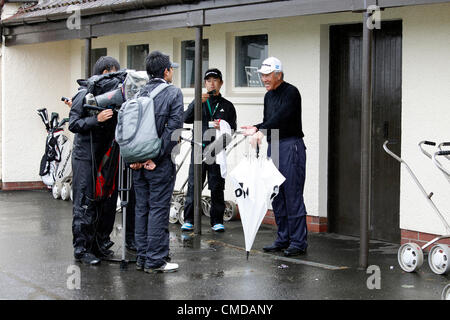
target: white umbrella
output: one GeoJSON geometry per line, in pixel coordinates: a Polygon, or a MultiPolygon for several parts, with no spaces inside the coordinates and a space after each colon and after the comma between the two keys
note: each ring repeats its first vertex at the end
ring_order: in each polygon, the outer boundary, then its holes
{"type": "Polygon", "coordinates": [[[235,194],[243,227],[245,240],[245,248],[247,252],[247,260],[257,232],[267,212],[269,206],[273,199],[278,193],[279,186],[286,180],[275,166],[271,159],[254,159],[244,158],[233,170],[229,175],[233,181],[235,194]]]}

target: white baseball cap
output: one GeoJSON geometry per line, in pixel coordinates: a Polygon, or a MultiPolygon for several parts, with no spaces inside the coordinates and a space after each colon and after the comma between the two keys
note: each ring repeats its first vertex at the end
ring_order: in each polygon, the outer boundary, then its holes
{"type": "Polygon", "coordinates": [[[265,59],[262,64],[260,69],[258,71],[259,73],[266,74],[273,73],[271,72],[277,71],[281,72],[283,71],[282,64],[280,60],[274,57],[270,57],[266,59],[265,59]]]}

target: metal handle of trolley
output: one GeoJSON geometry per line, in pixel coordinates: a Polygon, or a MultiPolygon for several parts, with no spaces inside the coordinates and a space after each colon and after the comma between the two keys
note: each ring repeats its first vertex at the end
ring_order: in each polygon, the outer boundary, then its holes
{"type": "MultiPolygon", "coordinates": [[[[237,141],[230,147],[228,149],[224,149],[226,150],[226,155],[229,155],[230,152],[247,138],[245,135],[244,137],[237,141]]],[[[205,148],[205,144],[196,142],[195,143],[191,137],[191,139],[187,138],[181,136],[180,138],[184,141],[193,143],[198,145],[205,148]]],[[[235,130],[233,134],[230,141],[231,141],[235,139],[237,135],[243,134],[245,132],[242,130],[235,130]]],[[[181,163],[178,168],[177,171],[179,170],[189,154],[189,153],[190,152],[186,153],[181,162],[181,163]]],[[[188,181],[186,180],[182,186],[181,189],[183,191],[188,181]]],[[[192,129],[190,128],[183,128],[184,131],[192,131],[192,129]]],[[[204,189],[207,183],[207,181],[204,182],[203,189],[204,189]]],[[[230,144],[227,144],[227,148],[228,146],[230,144]]]]}
{"type": "Polygon", "coordinates": [[[450,171],[443,166],[442,163],[437,160],[437,157],[442,156],[448,157],[450,154],[450,150],[445,150],[447,151],[438,151],[433,154],[432,159],[437,168],[442,171],[449,182],[450,184],[450,171]]]}
{"type": "MultiPolygon", "coordinates": [[[[437,214],[446,230],[446,234],[436,237],[421,247],[418,244],[411,242],[403,244],[399,249],[398,254],[398,261],[401,268],[407,272],[414,272],[423,265],[423,250],[440,240],[450,238],[450,227],[445,218],[436,206],[432,200],[433,193],[427,193],[422,185],[419,181],[414,173],[406,162],[388,148],[389,141],[385,141],[382,148],[391,156],[402,164],[404,164],[407,170],[427,200],[430,205],[437,214]]],[[[444,274],[450,271],[450,265],[447,260],[450,256],[450,247],[444,244],[437,244],[432,247],[429,253],[428,258],[429,265],[433,272],[437,274],[444,274]]],[[[423,141],[418,145],[423,153],[428,156],[429,153],[423,149],[423,145],[436,145],[432,142],[428,141],[423,141]]],[[[448,155],[450,151],[440,151],[431,156],[432,159],[439,155],[448,155]]]]}
{"type": "Polygon", "coordinates": [[[431,154],[425,150],[424,145],[432,146],[436,146],[436,143],[431,141],[429,141],[425,140],[418,143],[419,147],[423,154],[424,154],[429,158],[431,159],[432,158],[432,154],[431,154]]]}

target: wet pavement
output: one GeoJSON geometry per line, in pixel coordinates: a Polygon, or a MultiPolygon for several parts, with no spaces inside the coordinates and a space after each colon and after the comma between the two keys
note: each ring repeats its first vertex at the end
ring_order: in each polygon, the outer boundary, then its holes
{"type": "MultiPolygon", "coordinates": [[[[425,257],[423,267],[417,273],[404,273],[398,265],[397,258],[398,245],[371,240],[369,264],[379,267],[379,278],[374,274],[358,269],[359,242],[357,238],[327,233],[319,234],[310,233],[308,237],[309,245],[307,254],[301,257],[287,258],[280,253],[268,254],[262,252],[262,247],[274,240],[276,229],[272,226],[262,225],[257,235],[248,261],[244,248],[244,239],[240,221],[225,222],[226,232],[217,234],[212,232],[209,226],[209,218],[203,216],[202,235],[182,233],[179,224],[170,225],[170,244],[172,261],[180,265],[179,271],[171,274],[147,274],[136,270],[132,262],[123,270],[120,263],[121,253],[121,215],[117,214],[116,225],[112,238],[118,262],[104,261],[98,266],[92,267],[75,263],[73,257],[71,225],[71,201],[53,200],[48,191],[0,192],[0,299],[38,300],[45,299],[101,299],[220,300],[298,300],[302,299],[333,300],[349,299],[366,300],[370,299],[391,300],[439,300],[445,286],[450,283],[450,277],[432,273],[425,257]]],[[[126,258],[133,260],[133,255],[128,253],[126,258]]]]}

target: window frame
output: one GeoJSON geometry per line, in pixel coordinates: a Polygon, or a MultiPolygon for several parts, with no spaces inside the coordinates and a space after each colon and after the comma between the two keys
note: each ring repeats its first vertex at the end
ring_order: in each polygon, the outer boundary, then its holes
{"type": "MultiPolygon", "coordinates": [[[[150,54],[150,44],[149,42],[144,40],[145,41],[140,41],[124,42],[123,45],[123,55],[124,59],[123,67],[124,65],[126,69],[130,69],[128,67],[128,47],[132,46],[147,45],[148,45],[148,51],[150,54]]],[[[144,69],[142,70],[135,70],[138,71],[146,71],[145,64],[144,62],[144,69]]]]}
{"type": "Polygon", "coordinates": [[[93,54],[94,50],[98,50],[105,49],[106,51],[105,57],[106,56],[108,55],[108,48],[106,47],[99,47],[97,48],[91,48],[91,62],[90,71],[92,76],[94,73],[94,68],[95,64],[98,59],[96,60],[94,59],[93,54]]]}
{"type": "MultiPolygon", "coordinates": [[[[180,39],[179,42],[179,64],[180,66],[179,71],[180,69],[179,76],[179,83],[178,81],[179,87],[183,90],[195,90],[195,87],[183,87],[182,84],[182,77],[183,79],[182,69],[183,63],[182,58],[183,54],[182,49],[183,49],[182,42],[190,41],[194,41],[194,45],[195,43],[195,39],[180,39]]],[[[208,66],[206,70],[204,70],[205,71],[210,68],[210,59],[209,55],[210,49],[210,42],[209,38],[203,38],[202,41],[207,41],[208,49],[208,66]]],[[[203,76],[203,69],[202,71],[202,76],[203,76]]],[[[194,72],[195,74],[195,70],[194,68],[194,72]]],[[[202,77],[202,81],[203,81],[203,77],[202,77]]],[[[202,63],[203,65],[203,60],[202,63]]]]}
{"type": "Polygon", "coordinates": [[[247,31],[233,32],[227,34],[227,71],[230,77],[228,78],[230,83],[228,87],[229,89],[227,92],[228,95],[249,96],[256,95],[264,95],[266,91],[265,87],[244,87],[236,86],[236,37],[248,36],[263,35],[261,34],[267,35],[268,49],[268,57],[270,57],[270,33],[265,29],[256,29],[258,30],[247,31]]]}

